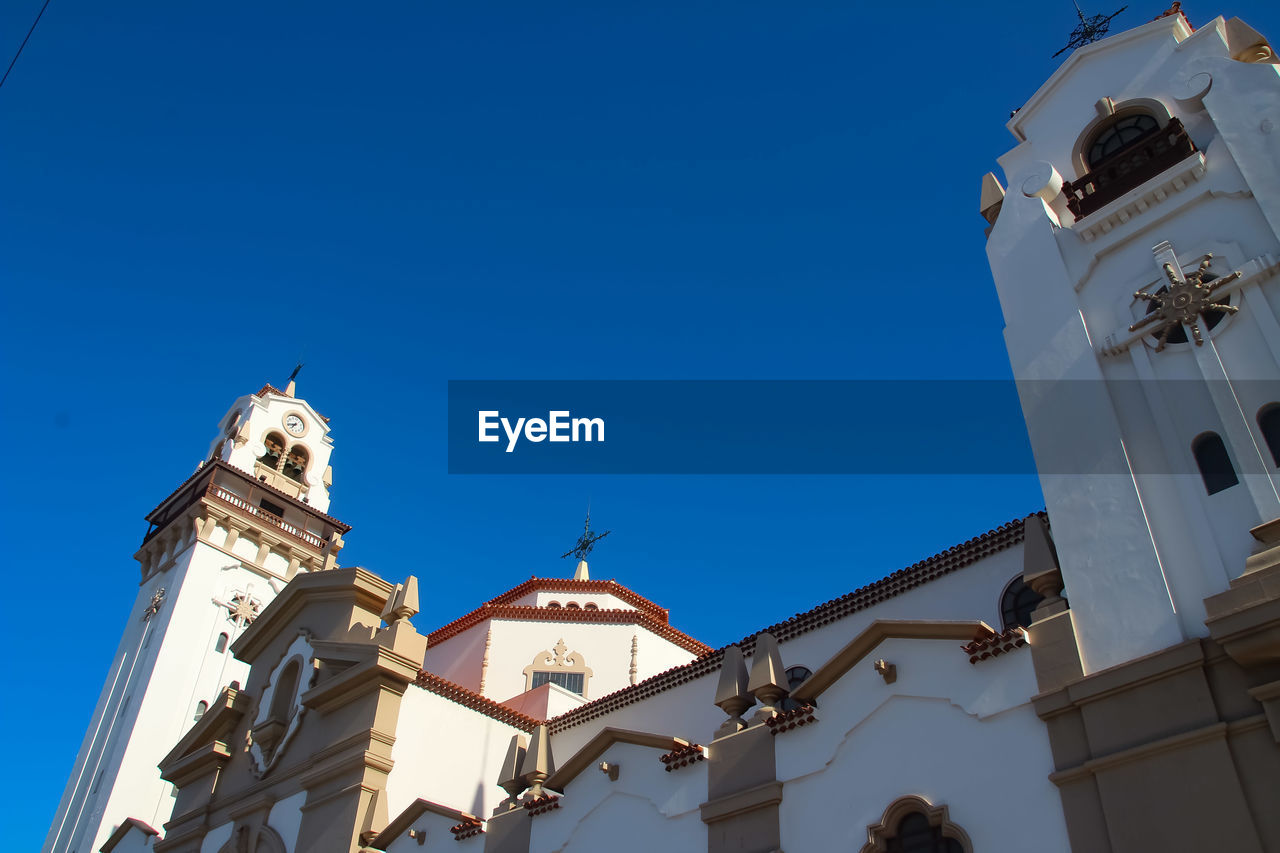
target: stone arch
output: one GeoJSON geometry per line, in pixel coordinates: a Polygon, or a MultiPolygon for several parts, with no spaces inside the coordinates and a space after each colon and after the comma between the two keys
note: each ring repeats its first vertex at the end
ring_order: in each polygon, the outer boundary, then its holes
{"type": "Polygon", "coordinates": [[[972,841],[961,827],[950,821],[947,805],[934,805],[919,795],[907,795],[896,800],[887,807],[879,823],[868,827],[868,841],[859,853],[887,853],[890,849],[890,842],[896,837],[899,825],[907,818],[914,814],[923,815],[929,825],[939,832],[941,838],[954,841],[964,853],[973,853],[972,841]]]}
{"type": "Polygon", "coordinates": [[[1151,98],[1134,98],[1112,105],[1112,110],[1097,117],[1084,128],[1078,137],[1073,148],[1071,164],[1078,178],[1090,172],[1088,161],[1088,150],[1097,135],[1110,125],[1132,115],[1147,114],[1155,118],[1160,127],[1165,127],[1173,117],[1169,109],[1162,101],[1151,98]]]}

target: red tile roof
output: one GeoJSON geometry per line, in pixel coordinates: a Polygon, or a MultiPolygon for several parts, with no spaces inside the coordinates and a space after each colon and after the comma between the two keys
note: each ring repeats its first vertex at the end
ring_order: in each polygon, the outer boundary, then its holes
{"type": "MultiPolygon", "coordinates": [[[[1024,518],[1018,518],[845,595],[763,629],[782,642],[819,628],[979,561],[983,558],[1022,542],[1024,537],[1024,518]]],[[[584,704],[548,721],[550,734],[555,734],[716,671],[721,667],[723,652],[722,648],[703,655],[688,664],[673,668],[633,685],[584,704]]],[[[754,649],[756,635],[752,634],[735,644],[748,654],[754,649]]],[[[1048,517],[1042,510],[1038,515],[1048,517]]]]}
{"type": "Polygon", "coordinates": [[[428,635],[428,647],[432,648],[490,619],[505,619],[556,622],[636,624],[696,655],[704,655],[712,648],[669,625],[667,611],[613,581],[582,581],[534,578],[484,604],[479,608],[435,630],[428,635]],[[582,610],[506,604],[536,589],[566,592],[608,592],[629,603],[641,602],[645,606],[632,610],[616,609],[582,610]]]}
{"type": "Polygon", "coordinates": [[[268,383],[252,396],[262,398],[269,394],[273,394],[279,396],[290,397],[290,395],[268,383]]]}
{"type": "MultiPolygon", "coordinates": [[[[300,399],[275,387],[268,382],[256,393],[253,396],[260,398],[264,397],[269,394],[272,394],[292,399],[300,399]]],[[[330,422],[330,418],[322,414],[317,411],[316,413],[326,425],[330,422]]]]}
{"type": "Polygon", "coordinates": [[[668,621],[668,610],[611,579],[607,580],[581,580],[569,578],[532,578],[484,603],[488,605],[506,604],[535,591],[547,591],[571,593],[607,593],[643,611],[664,622],[668,621]]]}
{"type": "Polygon", "coordinates": [[[414,685],[508,725],[526,732],[530,732],[543,722],[489,699],[462,686],[422,669],[415,680],[414,685]]]}

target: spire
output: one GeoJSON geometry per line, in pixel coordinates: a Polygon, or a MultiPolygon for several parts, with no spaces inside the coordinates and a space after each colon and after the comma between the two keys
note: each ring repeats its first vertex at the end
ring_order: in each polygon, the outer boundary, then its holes
{"type": "Polygon", "coordinates": [[[579,560],[575,570],[574,580],[589,580],[589,568],[586,560],[579,560]]]}
{"type": "Polygon", "coordinates": [[[288,397],[296,397],[296,377],[300,371],[305,365],[299,361],[290,375],[284,393],[288,397]]]}

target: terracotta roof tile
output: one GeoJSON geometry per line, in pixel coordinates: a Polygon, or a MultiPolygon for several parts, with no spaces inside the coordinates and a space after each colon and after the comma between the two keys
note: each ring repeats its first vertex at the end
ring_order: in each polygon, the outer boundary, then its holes
{"type": "Polygon", "coordinates": [[[814,714],[815,709],[813,705],[804,704],[792,709],[781,713],[767,720],[766,724],[770,729],[770,735],[776,735],[810,723],[818,721],[814,714]]]}
{"type": "Polygon", "coordinates": [[[998,633],[994,633],[987,636],[975,638],[975,640],[961,647],[968,656],[971,664],[1006,653],[1027,645],[1027,633],[1021,626],[1015,626],[998,633]]]}
{"type": "Polygon", "coordinates": [[[449,827],[457,842],[483,833],[483,822],[478,818],[469,818],[456,825],[449,827]]]}
{"type": "MultiPolygon", "coordinates": [[[[763,629],[782,642],[819,628],[974,563],[987,556],[1004,550],[1024,540],[1024,518],[1018,518],[845,595],[763,629]]],[[[555,734],[716,671],[721,667],[724,647],[701,656],[690,663],[670,669],[631,686],[582,705],[548,721],[549,733],[555,734]]],[[[735,644],[745,653],[753,651],[756,635],[752,634],[735,644]]],[[[1048,517],[1042,510],[1038,515],[1048,517]]]]}
{"type": "Polygon", "coordinates": [[[533,817],[560,808],[559,796],[552,794],[545,794],[543,796],[526,800],[523,804],[524,808],[528,811],[529,817],[533,817]]]}
{"type": "Polygon", "coordinates": [[[602,593],[611,594],[662,621],[668,621],[668,610],[613,580],[582,580],[570,578],[532,578],[488,601],[486,605],[498,605],[508,603],[534,591],[602,593]]]}
{"type": "Polygon", "coordinates": [[[257,392],[253,396],[261,398],[269,394],[286,397],[292,397],[269,383],[267,383],[257,392]]]}
{"type": "Polygon", "coordinates": [[[501,722],[526,732],[530,732],[543,722],[489,699],[462,686],[422,669],[414,681],[414,685],[501,722]]]}
{"type": "MultiPolygon", "coordinates": [[[[437,647],[442,643],[489,619],[590,623],[636,624],[696,655],[706,654],[712,648],[668,624],[664,610],[660,620],[647,610],[630,610],[616,609],[594,610],[538,607],[529,605],[513,605],[491,602],[428,634],[429,649],[437,647]]],[[[493,602],[512,599],[504,595],[493,602]]]]}
{"type": "Polygon", "coordinates": [[[691,743],[676,748],[670,752],[663,754],[659,759],[664,765],[667,772],[701,761],[705,760],[705,750],[700,744],[691,743]]]}

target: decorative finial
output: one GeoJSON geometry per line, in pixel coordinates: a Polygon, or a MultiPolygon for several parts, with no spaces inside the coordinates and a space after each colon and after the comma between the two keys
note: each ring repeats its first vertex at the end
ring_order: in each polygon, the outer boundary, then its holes
{"type": "Polygon", "coordinates": [[[594,548],[595,543],[606,537],[612,531],[606,531],[596,536],[590,528],[590,513],[588,509],[582,535],[578,539],[574,549],[561,555],[562,559],[574,556],[578,558],[579,562],[575,577],[586,580],[587,574],[586,558],[594,548]]]}
{"type": "Polygon", "coordinates": [[[1110,15],[1097,15],[1086,17],[1076,1],[1076,10],[1080,22],[1072,32],[1066,46],[1052,55],[1056,57],[1065,52],[1091,43],[1099,40],[1106,36],[1111,20],[1126,10],[1127,6],[1121,8],[1110,15]]]}
{"type": "Polygon", "coordinates": [[[305,364],[299,361],[290,375],[284,393],[288,396],[292,397],[295,395],[296,383],[296,377],[305,364]]]}

